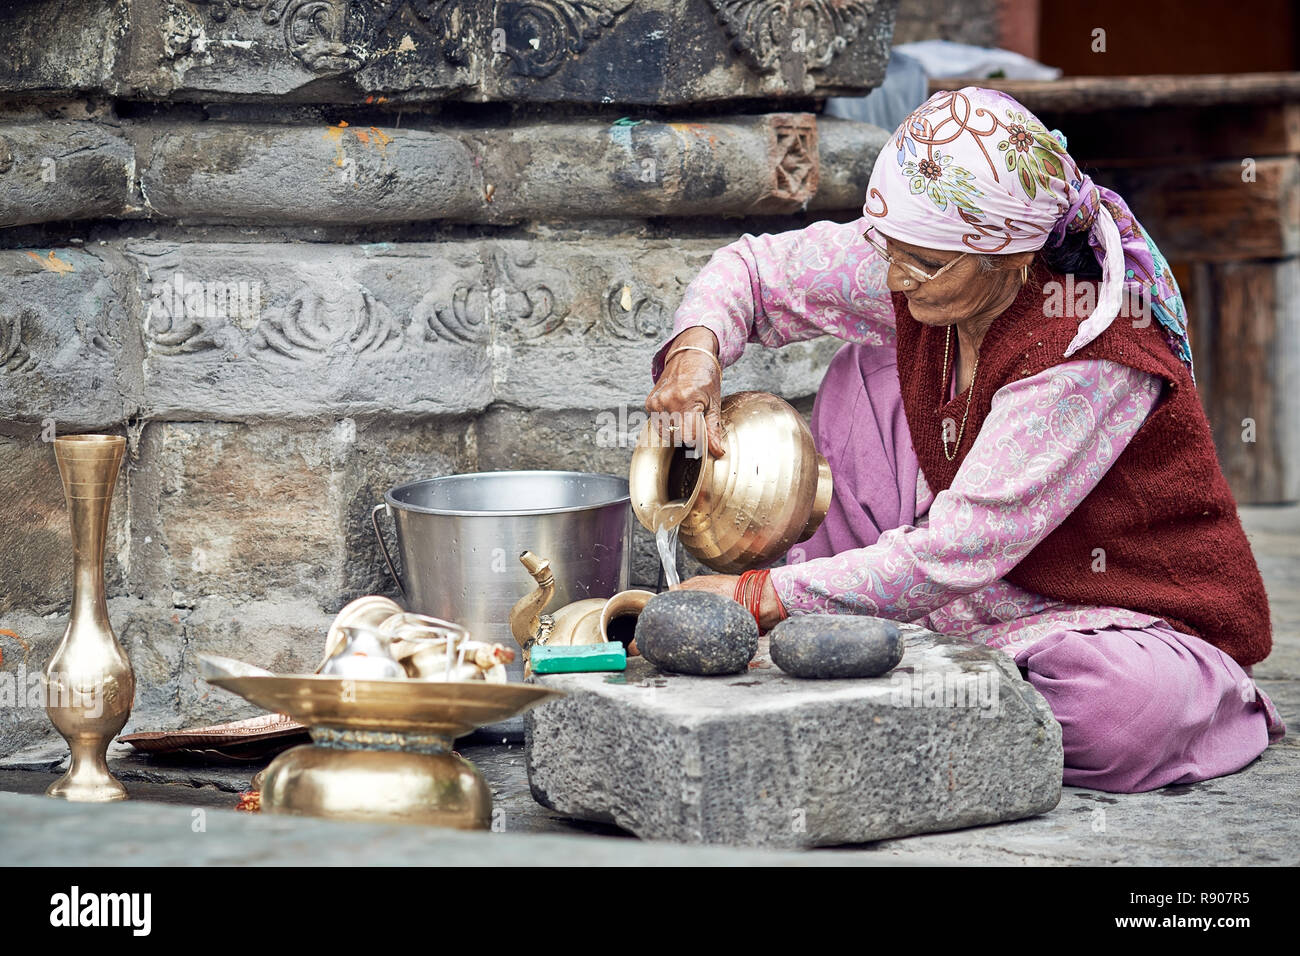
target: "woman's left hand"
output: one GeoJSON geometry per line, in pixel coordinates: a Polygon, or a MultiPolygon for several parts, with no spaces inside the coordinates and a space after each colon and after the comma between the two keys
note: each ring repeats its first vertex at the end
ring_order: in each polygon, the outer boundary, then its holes
{"type": "MultiPolygon", "coordinates": [[[[702,575],[687,579],[672,589],[699,590],[718,594],[733,600],[739,577],[735,575],[712,574],[702,575]]],[[[765,581],[760,603],[759,624],[764,632],[775,626],[785,615],[781,604],[770,579],[765,581]]]]}

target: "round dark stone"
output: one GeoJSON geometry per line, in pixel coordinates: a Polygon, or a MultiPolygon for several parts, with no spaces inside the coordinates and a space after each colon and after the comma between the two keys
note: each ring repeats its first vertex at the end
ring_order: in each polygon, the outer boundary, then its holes
{"type": "Polygon", "coordinates": [[[785,672],[802,678],[859,678],[880,676],[898,665],[904,653],[904,640],[896,622],[884,619],[860,616],[830,615],[800,615],[782,620],[770,633],[770,651],[773,662],[785,672]]]}
{"type": "Polygon", "coordinates": [[[740,604],[729,598],[703,591],[679,590],[658,594],[647,603],[637,620],[635,635],[637,649],[651,663],[663,670],[691,675],[723,675],[745,671],[758,646],[758,630],[754,619],[740,604]]]}

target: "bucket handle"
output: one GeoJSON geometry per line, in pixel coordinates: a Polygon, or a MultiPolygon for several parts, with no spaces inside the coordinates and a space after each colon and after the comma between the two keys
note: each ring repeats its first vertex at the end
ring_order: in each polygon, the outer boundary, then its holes
{"type": "Polygon", "coordinates": [[[407,599],[407,593],[403,583],[395,568],[377,521],[377,514],[382,509],[388,511],[388,503],[382,502],[373,507],[371,513],[371,521],[375,536],[391,576],[396,583],[404,599],[407,599]]]}

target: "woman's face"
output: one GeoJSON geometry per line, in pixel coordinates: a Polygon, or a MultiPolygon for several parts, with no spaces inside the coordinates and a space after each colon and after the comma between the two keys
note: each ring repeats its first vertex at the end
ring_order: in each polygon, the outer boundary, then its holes
{"type": "Polygon", "coordinates": [[[1033,258],[1032,252],[993,256],[999,267],[993,270],[981,269],[979,255],[930,249],[885,237],[886,247],[896,263],[888,268],[886,287],[905,295],[912,316],[925,325],[944,326],[971,319],[991,318],[1007,307],[1020,289],[1019,269],[1033,258]],[[932,275],[958,257],[962,259],[941,275],[923,282],[899,264],[905,263],[932,275]]]}

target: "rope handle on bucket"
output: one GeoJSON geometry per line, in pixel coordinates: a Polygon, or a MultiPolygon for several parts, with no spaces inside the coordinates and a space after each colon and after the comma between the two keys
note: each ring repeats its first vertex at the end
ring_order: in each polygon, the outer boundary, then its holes
{"type": "Polygon", "coordinates": [[[377,515],[380,509],[389,510],[386,502],[381,502],[373,507],[371,513],[372,527],[390,574],[397,585],[404,599],[408,597],[402,581],[395,568],[377,521],[377,515]]]}

